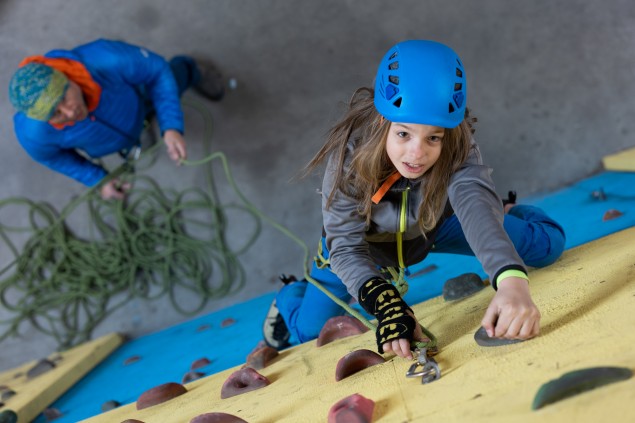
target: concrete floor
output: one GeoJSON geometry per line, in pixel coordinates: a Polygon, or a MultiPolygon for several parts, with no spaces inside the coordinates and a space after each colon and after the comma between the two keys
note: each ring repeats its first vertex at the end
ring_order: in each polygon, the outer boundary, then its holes
{"type": "MultiPolygon", "coordinates": [[[[493,175],[501,195],[514,188],[521,196],[556,190],[599,170],[602,156],[633,146],[635,87],[632,80],[635,58],[635,8],[625,0],[591,3],[580,0],[563,2],[455,1],[400,1],[389,7],[377,0],[299,2],[236,0],[170,2],[165,0],[112,1],[4,0],[0,2],[0,86],[6,87],[19,61],[26,55],[40,54],[55,48],[70,48],[97,38],[119,39],[145,46],[167,57],[184,53],[213,60],[237,85],[221,103],[206,103],[214,119],[213,150],[225,152],[240,190],[267,215],[281,223],[312,247],[320,234],[319,176],[289,182],[317,150],[355,87],[371,84],[377,64],[386,49],[400,40],[415,38],[439,40],[452,46],[462,58],[467,70],[469,91],[468,104],[479,119],[476,135],[487,163],[496,170],[493,175]]],[[[0,104],[1,168],[0,200],[19,196],[52,204],[59,210],[86,188],[33,162],[18,144],[13,133],[11,104],[5,98],[0,104]]],[[[266,224],[254,245],[239,258],[248,278],[245,287],[232,296],[208,302],[203,314],[275,289],[278,273],[302,273],[302,252],[294,243],[266,224]]],[[[136,337],[188,319],[172,310],[167,299],[151,301],[134,301],[117,311],[95,331],[95,336],[117,330],[136,337]]],[[[0,371],[49,354],[55,347],[55,342],[25,325],[21,337],[4,340],[0,345],[0,371]]],[[[206,184],[203,170],[174,168],[164,153],[150,173],[161,183],[183,189],[206,184]]],[[[186,134],[191,158],[203,158],[203,120],[194,108],[186,106],[186,134]]],[[[228,228],[228,239],[236,246],[250,234],[253,226],[233,217],[228,228]]],[[[227,202],[236,201],[220,171],[216,170],[218,189],[227,202]]],[[[0,250],[0,269],[14,258],[3,245],[0,250]]],[[[84,228],[86,215],[74,215],[73,226],[84,228]]],[[[200,100],[195,94],[186,93],[184,103],[200,100]]],[[[0,310],[0,321],[9,314],[0,310]]]]}

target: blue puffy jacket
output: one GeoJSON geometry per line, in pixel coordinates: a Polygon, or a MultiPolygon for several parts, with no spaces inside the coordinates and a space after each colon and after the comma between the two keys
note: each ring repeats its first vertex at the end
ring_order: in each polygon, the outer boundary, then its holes
{"type": "Polygon", "coordinates": [[[102,90],[98,107],[85,119],[62,129],[57,129],[46,122],[31,119],[21,112],[16,113],[14,117],[15,132],[20,143],[33,159],[53,170],[68,176],[88,186],[96,185],[108,172],[79,154],[78,149],[93,159],[133,147],[137,143],[143,127],[143,121],[150,105],[145,102],[150,100],[155,109],[161,133],[173,129],[183,133],[183,116],[176,83],[169,65],[163,57],[143,48],[118,41],[98,40],[70,50],[52,50],[45,57],[73,59],[82,63],[102,90]]]}

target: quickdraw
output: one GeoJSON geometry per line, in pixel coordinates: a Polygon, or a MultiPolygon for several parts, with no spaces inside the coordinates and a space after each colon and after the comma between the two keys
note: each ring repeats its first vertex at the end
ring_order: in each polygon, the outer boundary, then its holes
{"type": "Polygon", "coordinates": [[[417,355],[417,362],[411,365],[409,369],[406,373],[407,378],[421,377],[422,384],[426,384],[438,380],[441,376],[441,372],[438,364],[435,359],[429,356],[428,348],[418,348],[414,351],[417,355]]]}

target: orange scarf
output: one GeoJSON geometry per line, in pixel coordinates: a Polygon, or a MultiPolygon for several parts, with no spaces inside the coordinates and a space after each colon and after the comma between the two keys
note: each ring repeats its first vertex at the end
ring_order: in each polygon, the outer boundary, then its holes
{"type": "MultiPolygon", "coordinates": [[[[75,60],[64,58],[50,58],[43,56],[29,56],[22,60],[18,67],[21,67],[31,62],[40,63],[49,66],[65,74],[67,78],[77,84],[81,89],[89,112],[93,111],[98,107],[102,89],[94,80],[86,68],[83,64],[75,60]]],[[[73,126],[74,122],[60,124],[51,124],[58,129],[62,129],[66,126],[73,126]]]]}

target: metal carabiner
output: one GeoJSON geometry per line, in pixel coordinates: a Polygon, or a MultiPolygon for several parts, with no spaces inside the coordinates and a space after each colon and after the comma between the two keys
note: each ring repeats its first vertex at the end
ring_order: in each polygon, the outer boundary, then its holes
{"type": "Polygon", "coordinates": [[[441,372],[438,364],[435,359],[427,357],[427,348],[423,348],[414,350],[418,355],[417,362],[411,365],[405,376],[409,378],[416,377],[422,377],[422,384],[426,384],[435,381],[441,377],[441,372]]]}

